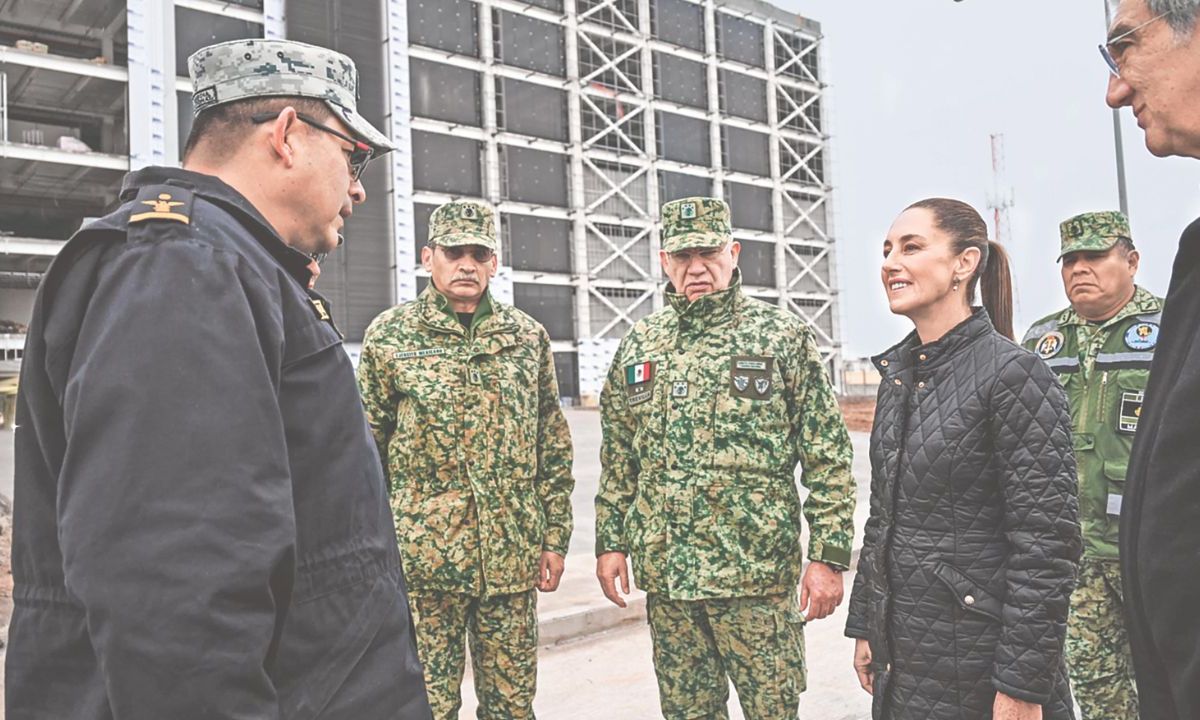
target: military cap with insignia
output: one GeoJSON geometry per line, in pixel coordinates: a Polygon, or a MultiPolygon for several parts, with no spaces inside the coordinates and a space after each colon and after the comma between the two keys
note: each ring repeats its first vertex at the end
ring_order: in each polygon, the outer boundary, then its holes
{"type": "Polygon", "coordinates": [[[479,245],[494,251],[498,250],[495,215],[491,207],[485,203],[478,201],[464,200],[445,203],[434,210],[429,220],[428,245],[448,247],[467,245],[479,245]]]}
{"type": "Polygon", "coordinates": [[[1128,221],[1125,215],[1118,211],[1099,211],[1079,214],[1060,223],[1061,247],[1059,259],[1070,253],[1082,251],[1105,251],[1111,248],[1122,238],[1132,240],[1128,221]]]}
{"type": "Polygon", "coordinates": [[[661,210],[661,245],[663,250],[669,253],[692,248],[708,248],[719,247],[731,241],[732,235],[729,207],[723,200],[709,197],[691,197],[665,203],[661,210]]]}
{"type": "Polygon", "coordinates": [[[301,97],[322,100],[339,119],[360,139],[372,147],[378,156],[396,148],[385,135],[370,124],[357,110],[359,76],[354,62],[347,56],[326,48],[293,41],[266,39],[242,39],[206,46],[190,56],[188,61],[189,73],[194,87],[193,98],[194,112],[197,116],[210,108],[239,99],[274,97],[301,97]]]}

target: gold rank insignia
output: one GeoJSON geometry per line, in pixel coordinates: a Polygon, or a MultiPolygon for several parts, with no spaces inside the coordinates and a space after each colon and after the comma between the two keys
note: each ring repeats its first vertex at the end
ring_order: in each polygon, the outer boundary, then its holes
{"type": "Polygon", "coordinates": [[[189,216],[175,211],[176,207],[186,204],[181,201],[174,201],[170,193],[160,193],[155,200],[145,200],[140,203],[153,207],[150,211],[134,214],[128,219],[131,224],[155,219],[168,220],[189,224],[190,220],[189,216]]]}

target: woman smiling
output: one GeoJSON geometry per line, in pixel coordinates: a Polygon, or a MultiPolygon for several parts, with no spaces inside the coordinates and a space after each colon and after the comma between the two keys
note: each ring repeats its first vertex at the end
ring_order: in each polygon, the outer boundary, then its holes
{"type": "Polygon", "coordinates": [[[943,718],[1018,720],[1073,718],[1063,653],[1068,604],[1081,547],[1069,413],[1064,392],[1042,360],[1013,343],[1011,287],[1007,256],[1001,246],[987,239],[986,225],[975,209],[960,201],[936,198],[914,203],[895,220],[884,242],[881,276],[891,311],[913,321],[915,332],[874,360],[882,375],[871,441],[872,480],[870,513],[850,605],[846,634],[857,639],[854,664],[862,686],[873,695],[873,718],[937,720],[943,718]],[[978,288],[984,307],[970,306],[978,288]]]}

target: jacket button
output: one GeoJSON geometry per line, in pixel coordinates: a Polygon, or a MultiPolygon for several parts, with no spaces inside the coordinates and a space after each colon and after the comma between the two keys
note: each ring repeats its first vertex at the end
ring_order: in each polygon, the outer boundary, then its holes
{"type": "Polygon", "coordinates": [[[963,600],[964,604],[971,606],[975,604],[975,600],[974,596],[970,595],[966,595],[963,600]]]}
{"type": "Polygon", "coordinates": [[[881,360],[880,363],[881,366],[886,367],[890,364],[888,360],[881,360]]]}
{"type": "Polygon", "coordinates": [[[919,360],[923,361],[927,360],[927,355],[925,354],[920,354],[919,356],[919,360]]]}
{"type": "Polygon", "coordinates": [[[887,663],[885,667],[885,670],[886,672],[890,672],[892,667],[891,664],[892,663],[887,663]]]}
{"type": "Polygon", "coordinates": [[[894,380],[894,384],[896,385],[900,385],[902,384],[901,380],[897,378],[897,379],[894,380]]]}
{"type": "Polygon", "coordinates": [[[917,383],[919,388],[924,388],[926,384],[925,383],[924,381],[921,381],[917,383]]]}

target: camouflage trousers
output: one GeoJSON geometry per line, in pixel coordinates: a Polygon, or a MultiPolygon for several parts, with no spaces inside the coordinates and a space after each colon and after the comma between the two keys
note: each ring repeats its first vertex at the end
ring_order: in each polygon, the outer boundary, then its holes
{"type": "Polygon", "coordinates": [[[799,696],[806,688],[803,624],[794,592],[769,596],[688,601],[672,600],[653,593],[647,597],[647,613],[653,641],[653,655],[663,716],[668,720],[726,720],[730,680],[735,685],[746,720],[780,720],[797,717],[799,696]]]}
{"type": "Polygon", "coordinates": [[[418,650],[423,666],[428,696],[435,720],[458,720],[462,702],[460,691],[465,668],[464,631],[470,648],[479,718],[534,719],[532,704],[536,688],[537,638],[536,590],[486,598],[454,593],[433,591],[409,592],[416,629],[418,650]]]}
{"type": "Polygon", "coordinates": [[[1138,720],[1138,705],[1130,649],[1127,635],[1119,564],[1111,561],[1090,560],[1085,558],[1080,564],[1078,583],[1071,598],[1066,647],[1069,673],[1073,695],[1081,711],[1083,720],[1138,720]]]}

